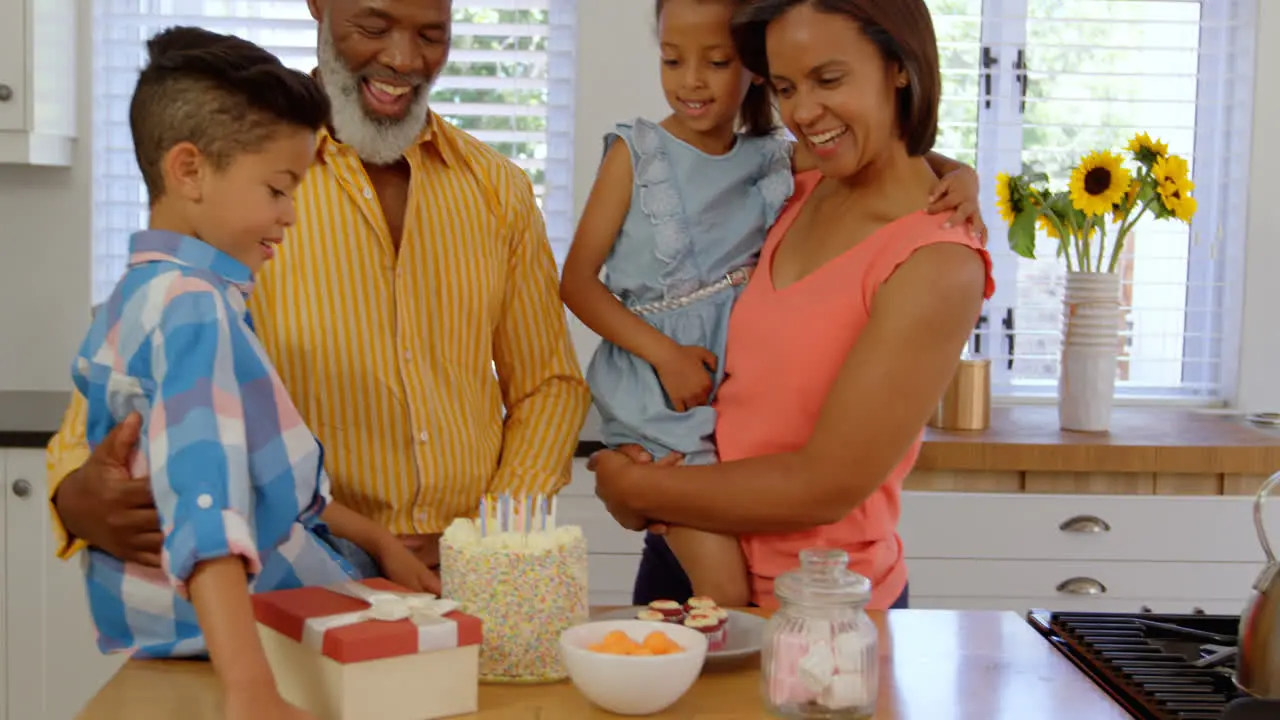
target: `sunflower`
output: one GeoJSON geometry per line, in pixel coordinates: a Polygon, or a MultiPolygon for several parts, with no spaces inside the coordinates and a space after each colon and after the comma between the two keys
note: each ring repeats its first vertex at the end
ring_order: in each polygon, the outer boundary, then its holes
{"type": "Polygon", "coordinates": [[[1172,204],[1168,204],[1170,210],[1177,219],[1185,223],[1189,223],[1197,210],[1197,199],[1188,193],[1183,195],[1172,201],[1172,204]]]}
{"type": "Polygon", "coordinates": [[[1194,185],[1190,181],[1188,164],[1182,157],[1175,155],[1158,158],[1152,168],[1152,174],[1157,183],[1157,188],[1162,196],[1166,197],[1170,194],[1190,184],[1187,190],[1193,189],[1194,185]]]}
{"type": "Polygon", "coordinates": [[[1153,140],[1148,133],[1144,132],[1135,135],[1130,141],[1127,149],[1141,162],[1148,165],[1159,158],[1165,157],[1168,153],[1168,145],[1158,139],[1153,140]]]}
{"type": "Polygon", "coordinates": [[[1174,155],[1157,160],[1152,169],[1152,174],[1157,184],[1158,192],[1164,205],[1173,216],[1182,222],[1189,222],[1197,209],[1197,202],[1191,194],[1195,186],[1189,175],[1189,168],[1184,158],[1174,155]]]}
{"type": "Polygon", "coordinates": [[[1134,179],[1131,183],[1128,191],[1124,200],[1113,208],[1112,216],[1115,223],[1123,223],[1127,218],[1129,213],[1134,206],[1136,200],[1142,188],[1142,184],[1140,180],[1134,179]]]}
{"type": "Polygon", "coordinates": [[[1060,240],[1061,236],[1054,224],[1044,215],[1040,215],[1037,219],[1037,224],[1040,230],[1044,232],[1048,238],[1055,240],[1060,240]]]}
{"type": "Polygon", "coordinates": [[[1130,173],[1119,156],[1109,151],[1094,151],[1084,157],[1072,173],[1069,185],[1070,196],[1074,207],[1088,215],[1101,215],[1107,213],[1124,198],[1130,184],[1130,173]]]}
{"type": "Polygon", "coordinates": [[[996,188],[996,203],[1001,217],[1006,223],[1011,225],[1018,214],[1013,206],[1012,191],[1012,180],[1008,173],[1000,172],[997,177],[996,188]]]}

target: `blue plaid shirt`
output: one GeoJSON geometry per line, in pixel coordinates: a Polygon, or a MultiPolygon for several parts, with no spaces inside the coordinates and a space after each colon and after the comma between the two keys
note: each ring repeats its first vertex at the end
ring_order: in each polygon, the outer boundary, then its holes
{"type": "Polygon", "coordinates": [[[144,423],[132,470],[135,476],[149,475],[164,536],[161,570],[124,562],[94,548],[82,554],[90,607],[102,652],[126,652],[141,657],[201,656],[207,649],[185,586],[197,563],[238,554],[245,562],[253,592],[344,582],[353,575],[350,565],[322,539],[328,532],[318,517],[331,499],[321,446],[302,420],[248,322],[245,299],[252,283],[248,267],[199,240],[173,233],[147,230],[133,235],[128,270],[94,320],[71,369],[74,383],[88,401],[87,438],[93,448],[131,411],[139,411],[144,423]]]}

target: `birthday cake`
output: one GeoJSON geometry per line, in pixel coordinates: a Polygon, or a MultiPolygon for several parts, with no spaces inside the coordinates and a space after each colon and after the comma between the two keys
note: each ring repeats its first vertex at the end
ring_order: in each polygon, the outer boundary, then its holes
{"type": "Polygon", "coordinates": [[[486,628],[479,657],[481,682],[554,682],[568,677],[557,648],[562,631],[588,620],[587,547],[581,527],[555,525],[555,499],[502,497],[485,499],[478,519],[456,519],[444,532],[440,544],[443,596],[457,602],[461,611],[480,619],[486,628]]]}

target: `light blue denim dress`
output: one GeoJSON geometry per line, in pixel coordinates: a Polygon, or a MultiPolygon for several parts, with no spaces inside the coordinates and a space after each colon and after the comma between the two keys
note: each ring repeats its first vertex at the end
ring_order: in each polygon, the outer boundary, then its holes
{"type": "MultiPolygon", "coordinates": [[[[605,283],[614,295],[656,329],[680,344],[706,347],[718,357],[712,396],[723,378],[723,364],[730,312],[744,285],[721,283],[728,274],[755,267],[766,233],[793,192],[790,143],[783,138],[739,136],[732,150],[722,156],[709,155],[680,140],[653,122],[640,119],[620,124],[605,136],[605,152],[619,139],[630,149],[634,180],[630,209],[605,266],[605,283]],[[696,292],[697,301],[681,301],[696,292]],[[652,304],[665,302],[667,306],[655,310],[652,304]]],[[[716,462],[714,441],[715,411],[706,405],[681,413],[674,411],[652,365],[606,340],[600,345],[587,368],[586,377],[602,420],[603,440],[610,447],[637,442],[657,459],[674,451],[685,455],[687,465],[716,462]]]]}

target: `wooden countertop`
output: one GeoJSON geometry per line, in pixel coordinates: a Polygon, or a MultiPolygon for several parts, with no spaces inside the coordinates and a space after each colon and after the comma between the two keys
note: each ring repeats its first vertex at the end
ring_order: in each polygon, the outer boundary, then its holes
{"type": "MultiPolygon", "coordinates": [[[[881,649],[880,700],[876,720],[1131,720],[1129,716],[1014,612],[902,610],[871,614],[880,629],[881,649]]],[[[77,720],[172,720],[222,720],[220,690],[210,667],[201,661],[129,661],[89,704],[77,720]]],[[[758,665],[754,662],[744,667],[720,670],[708,669],[687,695],[666,712],[649,717],[674,720],[746,720],[770,718],[760,699],[758,665]]],[[[567,682],[541,686],[480,685],[480,712],[466,717],[494,720],[580,720],[618,717],[594,708],[567,682]]]]}
{"type": "Polygon", "coordinates": [[[1269,475],[1280,468],[1280,429],[1269,429],[1251,424],[1242,417],[1183,409],[1128,408],[1116,407],[1110,431],[1106,433],[1079,433],[1059,430],[1056,406],[993,406],[989,429],[982,431],[946,431],[928,427],[916,470],[1130,473],[1223,474],[1269,475]]]}

